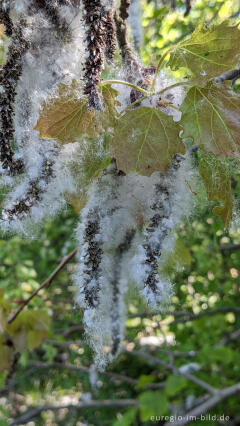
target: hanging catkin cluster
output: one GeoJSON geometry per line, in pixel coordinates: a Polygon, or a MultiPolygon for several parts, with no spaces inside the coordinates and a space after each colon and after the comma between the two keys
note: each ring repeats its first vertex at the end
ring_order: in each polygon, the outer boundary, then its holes
{"type": "MultiPolygon", "coordinates": [[[[48,207],[43,201],[49,191],[53,190],[52,181],[57,179],[56,175],[58,167],[56,163],[59,153],[59,148],[57,142],[53,140],[45,140],[43,144],[34,128],[38,120],[41,104],[54,93],[59,83],[71,81],[73,77],[78,77],[80,70],[80,59],[83,53],[80,48],[82,36],[79,30],[81,19],[78,2],[70,1],[63,2],[39,0],[17,1],[13,2],[2,2],[0,16],[11,41],[8,51],[7,60],[0,73],[1,95],[0,105],[1,123],[0,137],[1,143],[2,183],[12,187],[6,203],[2,212],[2,228],[16,230],[20,229],[24,231],[30,222],[37,222],[46,216],[46,210],[50,208],[49,214],[53,214],[64,201],[53,203],[48,207]],[[14,154],[12,145],[17,146],[14,154]]],[[[60,197],[64,190],[64,184],[59,187],[55,183],[55,189],[60,197]]]]}
{"type": "MultiPolygon", "coordinates": [[[[78,249],[78,264],[74,279],[77,287],[77,299],[84,312],[84,321],[89,342],[95,353],[95,363],[102,369],[119,351],[124,338],[125,300],[129,287],[133,286],[152,307],[165,307],[172,293],[172,285],[161,270],[162,254],[174,250],[174,229],[189,210],[189,193],[186,177],[192,174],[190,155],[182,156],[176,155],[166,173],[155,172],[149,177],[136,174],[127,175],[118,169],[114,158],[110,159],[110,152],[103,136],[93,141],[85,135],[80,139],[62,146],[53,138],[41,138],[36,128],[42,106],[50,99],[56,99],[60,83],[70,87],[73,81],[78,80],[83,93],[87,99],[87,108],[91,111],[104,109],[103,100],[99,85],[105,59],[109,65],[113,62],[116,36],[123,61],[125,79],[147,90],[156,71],[154,66],[144,68],[132,50],[127,37],[126,22],[129,15],[130,0],[122,0],[118,9],[112,0],[17,0],[0,2],[0,23],[4,24],[6,35],[10,40],[6,61],[0,71],[0,125],[1,185],[7,187],[8,195],[4,202],[0,223],[2,231],[15,231],[30,234],[35,230],[36,224],[48,216],[52,216],[66,204],[67,196],[84,192],[81,185],[88,186],[86,203],[80,214],[80,221],[76,234],[78,249]],[[92,184],[88,185],[88,157],[102,169],[92,184]]],[[[137,89],[122,86],[119,98],[123,108],[134,102],[133,111],[141,105],[159,108],[159,96],[136,103],[142,94],[137,89]]],[[[177,89],[165,94],[176,108],[183,101],[184,93],[177,89]]],[[[163,73],[158,74],[155,88],[159,90],[171,84],[163,73]]],[[[165,113],[179,119],[179,112],[164,105],[165,113]]],[[[132,7],[131,20],[136,18],[132,7]]],[[[133,34],[137,45],[137,36],[133,34]]]]}

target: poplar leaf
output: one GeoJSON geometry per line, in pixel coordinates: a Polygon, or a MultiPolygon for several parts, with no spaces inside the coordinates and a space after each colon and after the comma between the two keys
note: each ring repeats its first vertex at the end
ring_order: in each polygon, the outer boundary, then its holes
{"type": "Polygon", "coordinates": [[[226,227],[228,225],[232,217],[232,210],[233,206],[231,185],[231,181],[228,166],[225,161],[227,160],[217,159],[210,155],[207,155],[202,158],[199,165],[199,171],[204,183],[207,195],[209,201],[213,201],[216,200],[222,202],[224,206],[216,206],[213,210],[213,212],[221,217],[224,224],[226,227]]]}
{"type": "Polygon", "coordinates": [[[180,123],[183,128],[183,138],[193,137],[195,144],[199,145],[207,153],[212,153],[217,156],[234,157],[239,157],[240,151],[239,117],[240,101],[240,95],[232,91],[231,86],[227,83],[217,85],[213,83],[209,83],[205,88],[193,87],[190,89],[181,107],[182,113],[182,118],[180,123]]]}
{"type": "Polygon", "coordinates": [[[171,52],[168,64],[173,71],[181,67],[187,68],[198,81],[199,84],[204,83],[210,79],[215,77],[228,70],[235,67],[240,57],[239,44],[240,46],[240,32],[238,26],[239,25],[231,26],[227,20],[218,25],[208,27],[204,24],[199,25],[189,38],[179,43],[173,51],[171,52]]]}
{"type": "Polygon", "coordinates": [[[102,95],[104,107],[101,111],[88,108],[88,100],[84,97],[79,97],[79,89],[74,81],[71,88],[65,85],[60,85],[58,96],[48,103],[46,103],[40,113],[40,117],[34,130],[38,130],[41,138],[52,138],[57,139],[61,144],[77,141],[82,135],[86,135],[92,138],[96,138],[114,126],[118,113],[116,107],[119,104],[116,98],[120,93],[107,84],[100,86],[99,91],[102,95]]]}
{"type": "Polygon", "coordinates": [[[172,158],[176,153],[185,154],[185,147],[179,136],[180,128],[179,124],[174,122],[171,116],[167,115],[158,109],[146,107],[140,107],[133,110],[127,111],[123,117],[119,120],[115,130],[114,138],[111,143],[111,147],[112,155],[116,158],[117,162],[118,168],[126,173],[135,171],[143,175],[149,176],[156,171],[165,172],[172,160],[172,158]]]}

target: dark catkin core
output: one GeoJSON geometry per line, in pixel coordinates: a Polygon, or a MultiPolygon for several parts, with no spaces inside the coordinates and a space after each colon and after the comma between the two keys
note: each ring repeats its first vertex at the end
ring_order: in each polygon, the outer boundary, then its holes
{"type": "Polygon", "coordinates": [[[162,221],[168,217],[164,211],[164,203],[158,199],[164,194],[164,196],[167,200],[169,196],[168,187],[160,183],[155,185],[155,190],[156,200],[151,207],[153,215],[149,224],[146,230],[146,238],[145,242],[143,246],[145,250],[146,256],[145,263],[150,267],[150,271],[145,280],[144,284],[151,289],[154,294],[157,290],[158,261],[161,254],[162,241],[163,241],[167,234],[167,230],[162,227],[162,221]],[[154,250],[149,243],[150,238],[152,233],[159,227],[162,228],[161,237],[156,245],[154,250]]]}
{"type": "Polygon", "coordinates": [[[102,106],[99,95],[97,90],[97,86],[100,80],[100,76],[103,65],[103,53],[105,45],[104,38],[103,15],[103,9],[100,0],[83,0],[83,19],[85,27],[86,36],[85,40],[86,46],[86,57],[84,69],[84,83],[85,81],[84,93],[88,95],[89,103],[89,107],[100,110],[102,106]]]}
{"type": "MultiPolygon", "coordinates": [[[[160,175],[160,182],[155,185],[155,200],[151,207],[153,213],[148,226],[146,229],[145,240],[143,246],[146,255],[145,260],[145,264],[149,267],[149,271],[144,281],[144,285],[150,289],[154,294],[158,295],[158,264],[164,241],[168,234],[169,230],[165,223],[166,219],[169,219],[172,209],[170,195],[167,181],[165,184],[163,176],[160,175]],[[152,234],[158,230],[159,228],[159,237],[158,242],[154,244],[154,249],[150,242],[152,234]]],[[[176,172],[179,168],[183,159],[181,155],[176,155],[166,174],[167,178],[174,179],[176,172]]]]}
{"type": "Polygon", "coordinates": [[[119,302],[120,290],[119,286],[120,282],[120,278],[122,267],[123,255],[130,249],[133,239],[135,235],[136,231],[135,229],[129,229],[126,233],[125,237],[123,241],[116,250],[115,256],[115,260],[112,283],[112,290],[113,294],[112,299],[112,343],[111,353],[114,357],[116,355],[119,349],[121,340],[120,327],[119,302]]]}
{"type": "Polygon", "coordinates": [[[103,19],[104,35],[104,39],[105,47],[104,52],[106,60],[109,64],[113,63],[114,55],[116,46],[115,37],[115,27],[113,13],[113,8],[112,8],[108,10],[107,11],[103,9],[103,19]]]}
{"type": "Polygon", "coordinates": [[[101,269],[101,263],[103,251],[100,242],[96,240],[95,236],[100,233],[100,217],[99,212],[97,208],[90,210],[87,217],[87,221],[84,234],[84,240],[87,244],[88,247],[84,262],[85,267],[84,272],[86,275],[84,289],[85,300],[88,307],[95,308],[97,307],[99,300],[98,294],[100,289],[99,284],[99,280],[101,269]],[[89,284],[93,280],[98,283],[95,287],[89,288],[89,284]]]}
{"type": "Polygon", "coordinates": [[[0,71],[0,87],[1,91],[0,106],[0,118],[1,122],[0,139],[0,157],[2,164],[2,168],[8,170],[9,174],[14,175],[23,171],[23,164],[20,160],[16,162],[13,157],[14,153],[12,148],[12,144],[14,139],[14,105],[18,81],[22,73],[22,64],[23,56],[26,52],[29,46],[29,44],[23,34],[25,26],[25,20],[20,20],[16,27],[13,26],[9,17],[9,21],[11,28],[11,44],[8,50],[7,60],[4,66],[0,71]]]}
{"type": "Polygon", "coordinates": [[[26,192],[23,197],[16,201],[10,209],[3,209],[2,214],[2,219],[10,221],[16,219],[17,216],[20,219],[24,217],[28,216],[31,209],[37,202],[41,201],[42,191],[41,187],[43,183],[46,185],[48,184],[53,176],[53,161],[49,160],[45,160],[43,165],[41,177],[33,180],[29,182],[29,186],[26,192]]]}
{"type": "Polygon", "coordinates": [[[64,5],[71,5],[70,2],[63,1],[41,0],[33,0],[31,5],[31,9],[35,12],[42,11],[47,19],[52,25],[60,38],[70,42],[71,38],[71,33],[69,29],[69,25],[65,19],[59,14],[59,6],[64,5]]]}

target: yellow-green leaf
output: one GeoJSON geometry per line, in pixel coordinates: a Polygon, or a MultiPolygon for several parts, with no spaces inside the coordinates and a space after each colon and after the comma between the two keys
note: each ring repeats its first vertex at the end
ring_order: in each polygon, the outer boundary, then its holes
{"type": "Polygon", "coordinates": [[[3,343],[3,339],[0,339],[0,373],[4,371],[9,369],[11,365],[11,362],[13,351],[11,348],[3,343]]]}
{"type": "Polygon", "coordinates": [[[209,27],[203,24],[199,25],[193,33],[191,37],[179,43],[172,52],[168,64],[173,71],[181,67],[187,68],[198,81],[199,83],[203,83],[210,79],[215,77],[228,70],[235,67],[240,57],[239,44],[240,46],[240,32],[238,25],[232,26],[230,25],[229,21],[225,21],[218,25],[213,25],[209,27]]]}
{"type": "Polygon", "coordinates": [[[41,344],[42,340],[47,337],[50,324],[50,318],[47,311],[38,309],[39,310],[35,310],[23,311],[19,315],[12,323],[7,325],[6,330],[11,337],[13,341],[15,347],[17,351],[22,351],[27,348],[29,349],[33,349],[41,344]]]}
{"type": "Polygon", "coordinates": [[[239,116],[240,104],[240,95],[232,91],[231,86],[227,83],[219,85],[210,82],[205,88],[196,87],[192,87],[189,91],[181,107],[182,113],[182,118],[181,122],[183,129],[183,137],[192,137],[195,144],[199,145],[207,153],[212,153],[217,156],[234,157],[239,157],[240,151],[240,137],[239,126],[240,120],[239,116]]]}
{"type": "Polygon", "coordinates": [[[223,222],[226,227],[230,221],[232,217],[232,206],[233,208],[231,185],[231,181],[228,167],[225,160],[216,159],[211,155],[207,155],[202,158],[199,165],[199,170],[204,183],[208,199],[211,201],[217,200],[223,203],[223,206],[216,206],[213,210],[213,212],[221,217],[223,222]]]}
{"type": "Polygon", "coordinates": [[[116,118],[118,114],[116,107],[118,103],[115,98],[120,94],[108,84],[100,86],[99,91],[102,95],[104,107],[100,112],[93,109],[88,109],[88,100],[84,97],[80,97],[79,89],[74,81],[72,86],[60,85],[58,96],[45,105],[42,110],[37,124],[35,129],[39,131],[41,137],[46,138],[52,138],[56,139],[62,144],[75,141],[85,134],[92,138],[96,138],[115,125],[116,118]]]}
{"type": "Polygon", "coordinates": [[[129,110],[125,114],[119,121],[115,129],[115,134],[111,144],[111,149],[112,155],[116,158],[118,167],[120,169],[127,173],[135,171],[143,175],[149,176],[156,171],[165,172],[171,162],[173,156],[177,153],[185,154],[185,147],[181,139],[179,138],[180,126],[174,122],[172,117],[167,115],[158,109],[146,107],[140,107],[133,110],[129,110]]]}

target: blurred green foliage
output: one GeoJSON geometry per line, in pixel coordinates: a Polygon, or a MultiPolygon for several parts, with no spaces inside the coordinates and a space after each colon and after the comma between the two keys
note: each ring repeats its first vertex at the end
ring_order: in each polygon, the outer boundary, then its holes
{"type": "MultiPolygon", "coordinates": [[[[91,386],[91,375],[80,367],[91,368],[92,354],[84,340],[82,313],[74,303],[74,287],[70,277],[76,266],[73,259],[58,275],[48,289],[42,290],[19,316],[14,328],[8,328],[6,321],[10,311],[14,313],[22,299],[26,298],[50,275],[61,259],[75,247],[74,232],[78,216],[71,207],[54,221],[47,223],[34,239],[29,240],[14,236],[0,239],[0,279],[1,283],[0,306],[0,425],[8,425],[8,418],[17,418],[33,407],[47,404],[62,405],[86,400],[91,395],[92,399],[137,399],[140,408],[86,408],[82,410],[64,409],[55,412],[48,410],[32,420],[30,425],[107,426],[147,425],[157,423],[149,420],[151,416],[169,415],[174,412],[182,413],[189,410],[208,393],[190,380],[140,356],[132,350],[146,353],[177,368],[194,371],[194,375],[218,389],[230,386],[240,381],[240,359],[238,350],[240,334],[240,312],[234,310],[240,303],[239,285],[240,263],[240,223],[235,216],[231,228],[225,230],[220,218],[211,214],[216,202],[207,203],[205,191],[195,196],[199,199],[191,220],[179,228],[176,249],[166,266],[175,285],[175,294],[168,312],[162,314],[145,312],[146,308],[134,292],[129,299],[127,327],[125,343],[126,349],[108,369],[107,374],[99,373],[95,385],[91,386]],[[14,336],[18,338],[20,357],[11,374],[9,372],[12,356],[8,338],[14,336]],[[43,316],[47,331],[36,326],[43,316]],[[39,336],[29,333],[38,329],[39,336]],[[226,251],[225,246],[234,247],[226,251]],[[28,315],[31,320],[26,322],[28,315]]],[[[234,15],[238,9],[238,1],[214,1],[208,2],[201,0],[196,3],[188,17],[184,18],[184,1],[177,1],[177,9],[170,11],[170,2],[149,1],[143,3],[144,44],[142,54],[144,61],[154,63],[160,54],[160,50],[182,39],[194,29],[197,23],[204,20],[209,22],[234,15]]],[[[232,421],[238,421],[239,403],[237,396],[233,396],[211,409],[210,414],[228,415],[232,421]]],[[[235,202],[235,211],[239,211],[240,180],[237,174],[232,181],[235,202]]],[[[189,424],[200,425],[200,420],[189,424]]],[[[214,426],[219,421],[211,421],[214,426]]]]}

